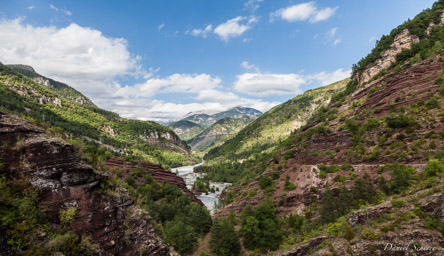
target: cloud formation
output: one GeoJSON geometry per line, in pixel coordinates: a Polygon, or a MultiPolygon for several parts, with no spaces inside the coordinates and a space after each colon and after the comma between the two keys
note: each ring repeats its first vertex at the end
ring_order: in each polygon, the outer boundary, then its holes
{"type": "Polygon", "coordinates": [[[241,35],[245,32],[252,28],[252,26],[258,22],[259,18],[254,16],[246,17],[242,16],[238,16],[223,23],[218,25],[213,29],[213,25],[211,24],[202,29],[194,29],[190,31],[186,31],[185,34],[190,34],[197,37],[207,38],[208,35],[212,33],[220,37],[223,41],[227,42],[231,38],[236,37],[241,35]]]}
{"type": "Polygon", "coordinates": [[[228,41],[230,39],[228,38],[239,36],[243,34],[243,33],[251,28],[251,26],[257,23],[258,19],[255,17],[251,17],[247,19],[246,17],[239,16],[237,17],[229,20],[219,25],[214,29],[214,33],[221,37],[224,41],[228,41]]]}
{"type": "Polygon", "coordinates": [[[339,69],[333,72],[322,72],[310,75],[294,74],[296,73],[282,74],[256,73],[245,73],[237,76],[237,79],[234,84],[234,89],[239,92],[259,97],[263,97],[275,95],[295,95],[301,93],[300,87],[303,85],[307,85],[315,83],[319,83],[325,86],[334,82],[342,80],[350,76],[350,70],[344,71],[343,69],[339,69]]]}
{"type": "Polygon", "coordinates": [[[294,5],[284,8],[278,10],[270,14],[270,18],[272,22],[276,18],[280,18],[288,22],[292,22],[303,21],[309,20],[310,23],[315,23],[321,21],[326,20],[332,16],[336,11],[339,8],[337,7],[332,8],[330,7],[319,9],[314,1],[310,2],[302,3],[294,5]]]}

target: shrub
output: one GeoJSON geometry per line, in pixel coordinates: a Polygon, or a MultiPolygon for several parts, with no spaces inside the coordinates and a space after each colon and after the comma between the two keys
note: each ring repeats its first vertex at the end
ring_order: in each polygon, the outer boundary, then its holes
{"type": "Polygon", "coordinates": [[[68,227],[74,222],[77,208],[76,207],[72,207],[65,210],[60,210],[60,221],[63,226],[68,227]]]}
{"type": "Polygon", "coordinates": [[[378,240],[380,237],[380,233],[377,231],[372,229],[366,228],[364,228],[361,232],[361,238],[365,239],[374,240],[378,240]]]}
{"type": "Polygon", "coordinates": [[[424,173],[427,176],[436,176],[440,173],[441,173],[444,167],[439,161],[435,159],[432,159],[428,161],[424,173]]]}
{"type": "Polygon", "coordinates": [[[410,126],[412,123],[411,117],[407,116],[403,114],[399,114],[395,115],[387,116],[385,119],[388,126],[388,127],[393,128],[404,128],[410,126]]]}
{"type": "Polygon", "coordinates": [[[273,184],[273,180],[268,176],[262,176],[259,180],[259,185],[262,190],[264,190],[272,186],[273,184]]]}
{"type": "Polygon", "coordinates": [[[399,208],[406,205],[406,202],[402,200],[399,200],[393,199],[391,202],[392,207],[397,208],[399,208]]]}
{"type": "Polygon", "coordinates": [[[286,191],[293,190],[297,187],[296,186],[288,180],[290,180],[290,179],[289,175],[286,175],[285,183],[284,188],[286,191]]]}

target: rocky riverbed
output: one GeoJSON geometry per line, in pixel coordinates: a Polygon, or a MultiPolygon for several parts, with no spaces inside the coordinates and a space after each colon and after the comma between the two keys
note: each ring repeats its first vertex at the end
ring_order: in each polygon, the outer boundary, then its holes
{"type": "MultiPolygon", "coordinates": [[[[210,187],[214,187],[215,191],[214,193],[209,192],[205,194],[196,195],[197,198],[202,201],[202,202],[211,213],[214,214],[215,209],[222,191],[227,187],[231,185],[231,183],[214,182],[210,182],[210,187]]],[[[194,183],[198,177],[203,177],[204,174],[194,172],[194,168],[204,163],[204,160],[199,164],[174,168],[171,171],[176,173],[179,176],[183,178],[185,182],[188,189],[192,190],[194,183]]]]}

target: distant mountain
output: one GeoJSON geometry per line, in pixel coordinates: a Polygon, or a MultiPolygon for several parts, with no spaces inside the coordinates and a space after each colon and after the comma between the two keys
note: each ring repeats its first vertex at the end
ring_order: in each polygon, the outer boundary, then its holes
{"type": "Polygon", "coordinates": [[[214,119],[218,121],[226,117],[239,118],[241,118],[245,116],[253,117],[257,117],[261,115],[263,113],[253,108],[244,107],[240,106],[236,106],[225,111],[217,113],[213,115],[214,119]]]}
{"type": "Polygon", "coordinates": [[[198,124],[204,129],[208,128],[215,123],[220,120],[226,117],[239,118],[246,116],[250,116],[255,117],[259,116],[263,113],[253,108],[244,107],[240,106],[237,106],[224,111],[212,114],[205,113],[201,112],[195,113],[190,113],[183,118],[178,121],[185,120],[190,121],[194,123],[198,124]]]}
{"type": "Polygon", "coordinates": [[[178,121],[189,121],[194,123],[197,124],[203,128],[207,128],[209,127],[217,121],[213,116],[206,114],[193,114],[180,120],[178,121]]]}
{"type": "Polygon", "coordinates": [[[242,116],[238,118],[228,117],[221,119],[208,128],[204,130],[204,131],[187,142],[194,148],[200,151],[204,151],[222,140],[231,136],[235,134],[240,130],[250,123],[255,120],[255,116],[242,116]]]}
{"type": "MultiPolygon", "coordinates": [[[[221,136],[215,136],[217,132],[210,127],[225,118],[241,119],[238,121],[234,121],[234,120],[222,122],[224,127],[230,131],[234,130],[239,131],[240,126],[244,127],[254,119],[262,114],[262,112],[252,108],[237,106],[224,111],[213,113],[207,111],[191,112],[181,119],[177,121],[167,124],[181,139],[189,142],[198,147],[197,149],[203,151],[220,140],[215,138],[226,138],[226,132],[222,132],[221,136]],[[202,135],[198,138],[194,139],[198,134],[202,135]],[[208,134],[211,138],[205,138],[208,134]],[[233,125],[233,128],[228,126],[233,125]],[[206,132],[205,132],[206,129],[210,129],[206,132]]],[[[229,135],[235,134],[231,131],[229,135]]],[[[220,123],[216,127],[220,127],[221,123],[220,123]]]]}
{"type": "Polygon", "coordinates": [[[200,125],[188,120],[182,120],[175,122],[171,123],[168,125],[181,139],[186,141],[191,139],[202,132],[204,130],[200,125]]]}

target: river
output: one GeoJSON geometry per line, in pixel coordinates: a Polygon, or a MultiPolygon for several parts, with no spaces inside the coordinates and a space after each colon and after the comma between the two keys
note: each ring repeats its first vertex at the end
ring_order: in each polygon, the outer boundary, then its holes
{"type": "MultiPolygon", "coordinates": [[[[215,193],[208,192],[208,194],[203,194],[196,196],[206,207],[210,212],[212,216],[215,211],[215,207],[223,190],[227,187],[231,185],[231,183],[214,182],[210,182],[210,188],[213,187],[215,188],[215,193]]],[[[199,177],[205,176],[203,174],[194,172],[194,168],[203,164],[205,162],[203,161],[199,164],[187,166],[183,166],[171,169],[171,171],[175,173],[179,176],[183,178],[185,182],[188,189],[192,190],[195,180],[199,177]]]]}

